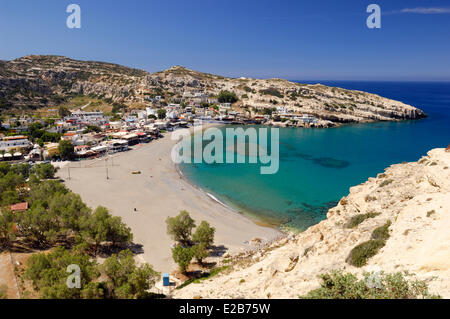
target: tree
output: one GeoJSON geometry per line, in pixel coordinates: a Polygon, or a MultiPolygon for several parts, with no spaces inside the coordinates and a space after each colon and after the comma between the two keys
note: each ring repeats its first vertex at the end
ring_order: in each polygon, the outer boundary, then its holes
{"type": "Polygon", "coordinates": [[[63,118],[71,114],[71,113],[67,107],[61,106],[58,109],[58,113],[61,118],[63,118]]]}
{"type": "Polygon", "coordinates": [[[204,244],[198,244],[191,247],[193,256],[197,261],[198,263],[202,264],[204,258],[208,257],[209,255],[207,248],[204,244]]]}
{"type": "Polygon", "coordinates": [[[26,179],[28,178],[30,174],[31,166],[27,163],[23,163],[21,164],[16,164],[11,166],[11,170],[15,173],[19,175],[22,175],[24,179],[26,179]]]}
{"type": "Polygon", "coordinates": [[[133,239],[133,235],[130,228],[123,223],[120,217],[116,216],[111,216],[109,220],[108,227],[107,240],[113,243],[113,245],[130,243],[133,239]]]}
{"type": "Polygon", "coordinates": [[[89,207],[84,203],[79,195],[72,192],[64,193],[63,194],[59,193],[54,194],[48,202],[48,207],[47,212],[51,215],[57,216],[59,224],[63,231],[79,233],[84,227],[85,221],[87,219],[91,216],[91,211],[89,207]]]}
{"type": "Polygon", "coordinates": [[[11,244],[15,239],[15,233],[16,227],[14,223],[14,219],[13,213],[7,208],[5,208],[1,210],[0,215],[0,248],[9,248],[11,244]]]}
{"type": "Polygon", "coordinates": [[[25,277],[31,280],[35,289],[40,292],[41,297],[53,299],[77,299],[85,295],[84,288],[93,289],[88,284],[98,277],[99,273],[96,261],[91,259],[88,255],[73,250],[71,251],[67,250],[62,247],[56,247],[50,254],[41,253],[32,255],[27,262],[27,268],[25,272],[25,277]],[[67,269],[69,265],[76,265],[80,268],[80,272],[81,289],[67,287],[67,280],[68,276],[67,269]]]}
{"type": "Polygon", "coordinates": [[[225,90],[226,91],[221,91],[218,96],[218,102],[221,103],[234,103],[238,101],[238,99],[235,93],[234,92],[230,92],[225,90]]]}
{"type": "Polygon", "coordinates": [[[39,179],[50,179],[54,178],[55,174],[56,174],[57,170],[53,165],[46,163],[42,163],[40,164],[34,165],[32,169],[31,170],[32,173],[36,174],[39,179]]]}
{"type": "Polygon", "coordinates": [[[59,143],[58,149],[60,156],[63,160],[70,160],[73,158],[74,154],[74,146],[70,141],[62,140],[59,143]]]}
{"type": "Polygon", "coordinates": [[[190,247],[183,247],[179,245],[176,246],[176,247],[172,249],[172,255],[173,259],[179,266],[179,268],[182,273],[186,273],[187,268],[190,264],[191,261],[194,256],[194,252],[192,248],[190,247]]]}
{"type": "Polygon", "coordinates": [[[69,192],[69,191],[64,184],[58,181],[54,180],[48,180],[40,182],[35,179],[33,179],[34,175],[31,175],[30,180],[34,184],[29,193],[29,198],[32,203],[39,200],[43,205],[48,206],[51,200],[55,194],[65,194],[69,192]]]}
{"type": "Polygon", "coordinates": [[[166,219],[167,229],[167,233],[172,236],[173,240],[174,240],[184,245],[189,245],[193,228],[195,227],[195,221],[192,219],[187,211],[184,210],[179,213],[179,215],[175,217],[169,217],[166,219]]]}
{"type": "Polygon", "coordinates": [[[137,267],[131,251],[125,250],[116,255],[113,255],[105,260],[101,268],[110,280],[107,283],[109,298],[119,298],[123,299],[138,298],[144,297],[146,295],[146,291],[151,288],[159,277],[159,273],[153,270],[151,266],[147,264],[137,267]]]}
{"type": "Polygon", "coordinates": [[[118,243],[128,243],[132,241],[133,236],[129,227],[128,227],[122,222],[120,217],[114,217],[110,215],[107,208],[99,206],[89,218],[85,219],[86,222],[82,232],[83,236],[94,242],[97,251],[98,246],[105,241],[111,241],[115,245],[118,243]]]}
{"type": "Polygon", "coordinates": [[[19,225],[20,225],[20,234],[25,237],[39,247],[46,247],[54,242],[57,238],[61,231],[61,227],[58,216],[52,212],[47,211],[42,202],[35,202],[28,211],[15,214],[19,225]]]}
{"type": "Polygon", "coordinates": [[[206,248],[210,247],[214,242],[214,240],[215,228],[210,226],[209,222],[204,221],[203,220],[197,228],[192,238],[192,239],[195,243],[202,244],[206,248]]]}
{"type": "Polygon", "coordinates": [[[4,206],[8,206],[17,203],[21,201],[20,198],[19,193],[15,190],[5,190],[1,195],[1,205],[4,206]]]}
{"type": "Polygon", "coordinates": [[[166,110],[164,109],[158,109],[157,112],[158,118],[161,119],[165,119],[166,117],[166,110]]]}

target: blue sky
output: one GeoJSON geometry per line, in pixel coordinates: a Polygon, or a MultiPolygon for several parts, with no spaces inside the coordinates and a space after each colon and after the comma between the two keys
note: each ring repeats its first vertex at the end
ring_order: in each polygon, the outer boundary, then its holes
{"type": "Polygon", "coordinates": [[[106,61],[147,70],[151,72],[162,70],[174,65],[182,65],[196,70],[230,76],[275,77],[304,80],[375,80],[450,81],[450,1],[418,0],[370,0],[317,0],[313,1],[219,0],[69,0],[2,0],[0,4],[0,59],[8,60],[30,54],[51,54],[62,55],[77,59],[106,61]],[[371,29],[366,28],[366,7],[373,2],[379,4],[382,10],[382,29],[371,29]],[[79,4],[82,11],[82,28],[77,30],[66,28],[66,6],[72,3],[79,4]]]}

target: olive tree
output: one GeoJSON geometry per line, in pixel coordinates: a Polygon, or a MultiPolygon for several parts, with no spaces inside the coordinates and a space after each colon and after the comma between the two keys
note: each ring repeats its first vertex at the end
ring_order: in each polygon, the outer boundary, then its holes
{"type": "Polygon", "coordinates": [[[175,217],[169,217],[166,219],[167,229],[167,233],[176,241],[183,245],[190,245],[192,231],[195,226],[195,221],[192,219],[187,211],[184,210],[179,213],[179,215],[175,217]]]}

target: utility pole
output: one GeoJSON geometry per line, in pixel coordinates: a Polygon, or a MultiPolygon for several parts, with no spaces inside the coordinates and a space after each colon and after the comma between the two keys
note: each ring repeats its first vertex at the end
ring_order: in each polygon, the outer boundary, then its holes
{"type": "Polygon", "coordinates": [[[71,179],[70,172],[70,166],[68,166],[68,179],[70,180],[71,179]]]}

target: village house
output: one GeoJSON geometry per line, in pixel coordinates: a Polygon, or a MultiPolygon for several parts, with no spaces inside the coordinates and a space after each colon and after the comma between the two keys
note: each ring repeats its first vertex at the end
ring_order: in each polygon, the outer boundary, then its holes
{"type": "Polygon", "coordinates": [[[19,135],[17,136],[9,136],[1,138],[0,143],[0,151],[8,151],[12,149],[23,149],[28,148],[32,146],[30,142],[29,141],[27,136],[19,135]]]}
{"type": "Polygon", "coordinates": [[[27,202],[24,202],[20,203],[14,204],[10,206],[10,210],[15,213],[20,212],[22,212],[27,211],[29,206],[27,202]]]}

